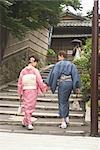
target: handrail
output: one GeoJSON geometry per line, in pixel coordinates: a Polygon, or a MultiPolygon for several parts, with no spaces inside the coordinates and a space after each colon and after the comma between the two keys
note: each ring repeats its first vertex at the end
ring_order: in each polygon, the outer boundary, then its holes
{"type": "Polygon", "coordinates": [[[52,65],[48,65],[46,66],[41,68],[40,71],[41,72],[46,70],[54,66],[54,64],[50,64],[52,65]]]}

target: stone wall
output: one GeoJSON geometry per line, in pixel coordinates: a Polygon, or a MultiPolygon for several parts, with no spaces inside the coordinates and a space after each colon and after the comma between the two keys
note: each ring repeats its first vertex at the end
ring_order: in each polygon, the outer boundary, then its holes
{"type": "Polygon", "coordinates": [[[7,45],[5,50],[4,59],[2,63],[1,65],[0,63],[0,85],[4,84],[6,83],[17,79],[19,75],[19,73],[23,67],[25,67],[28,62],[28,60],[29,56],[33,55],[37,55],[40,61],[39,62],[38,68],[45,66],[47,58],[48,42],[49,36],[49,32],[46,28],[40,30],[32,32],[28,32],[26,36],[21,40],[19,40],[14,37],[10,34],[8,40],[7,45]]]}
{"type": "Polygon", "coordinates": [[[49,30],[48,30],[44,28],[44,29],[39,30],[31,32],[28,32],[25,37],[21,40],[18,39],[13,36],[14,35],[9,34],[9,36],[7,44],[5,51],[4,56],[5,57],[12,55],[12,54],[20,51],[26,48],[30,48],[34,50],[35,51],[37,51],[37,53],[42,53],[40,54],[45,56],[47,55],[48,45],[49,34],[49,30]]]}
{"type": "Polygon", "coordinates": [[[0,85],[2,85],[9,82],[17,79],[20,71],[25,65],[26,67],[27,61],[27,49],[25,49],[25,50],[15,54],[16,55],[12,55],[12,56],[5,59],[4,60],[0,66],[0,85]]]}

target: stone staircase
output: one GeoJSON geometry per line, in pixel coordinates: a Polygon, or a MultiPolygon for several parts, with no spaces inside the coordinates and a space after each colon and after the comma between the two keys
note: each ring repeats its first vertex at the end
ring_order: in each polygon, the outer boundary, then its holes
{"type": "MultiPolygon", "coordinates": [[[[41,96],[39,96],[37,101],[36,110],[33,114],[32,121],[33,119],[34,127],[35,127],[34,130],[30,131],[26,129],[21,126],[21,122],[23,114],[18,114],[18,108],[20,104],[19,101],[19,97],[17,93],[17,82],[15,81],[10,83],[9,83],[1,88],[0,93],[0,131],[8,132],[27,133],[49,134],[62,135],[87,135],[89,132],[89,125],[88,127],[85,123],[84,117],[85,115],[84,107],[82,107],[84,103],[83,103],[81,95],[77,98],[76,99],[76,95],[72,94],[71,93],[70,102],[70,123],[67,129],[61,129],[58,127],[60,123],[60,119],[58,113],[57,92],[57,90],[55,94],[52,94],[51,91],[49,91],[45,94],[41,96]]],[[[49,71],[52,66],[51,66],[41,71],[41,74],[45,80],[49,71]]]]}

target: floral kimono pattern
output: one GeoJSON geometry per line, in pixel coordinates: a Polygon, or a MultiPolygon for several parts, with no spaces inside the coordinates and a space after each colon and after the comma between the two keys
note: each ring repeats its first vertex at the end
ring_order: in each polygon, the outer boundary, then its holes
{"type": "Polygon", "coordinates": [[[46,91],[47,89],[47,85],[43,83],[43,80],[40,74],[39,70],[34,67],[27,67],[29,66],[25,67],[21,72],[18,80],[18,90],[19,96],[23,98],[23,101],[22,102],[24,107],[23,108],[24,116],[23,123],[26,125],[32,124],[31,117],[34,110],[35,112],[35,108],[38,94],[39,94],[46,91]]]}

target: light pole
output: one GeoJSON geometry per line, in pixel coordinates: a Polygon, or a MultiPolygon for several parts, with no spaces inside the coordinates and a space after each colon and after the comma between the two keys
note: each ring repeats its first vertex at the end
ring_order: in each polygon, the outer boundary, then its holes
{"type": "Polygon", "coordinates": [[[91,136],[97,136],[98,134],[98,15],[99,17],[98,12],[98,0],[94,0],[93,16],[92,31],[92,56],[91,65],[92,63],[91,68],[91,136]]]}

